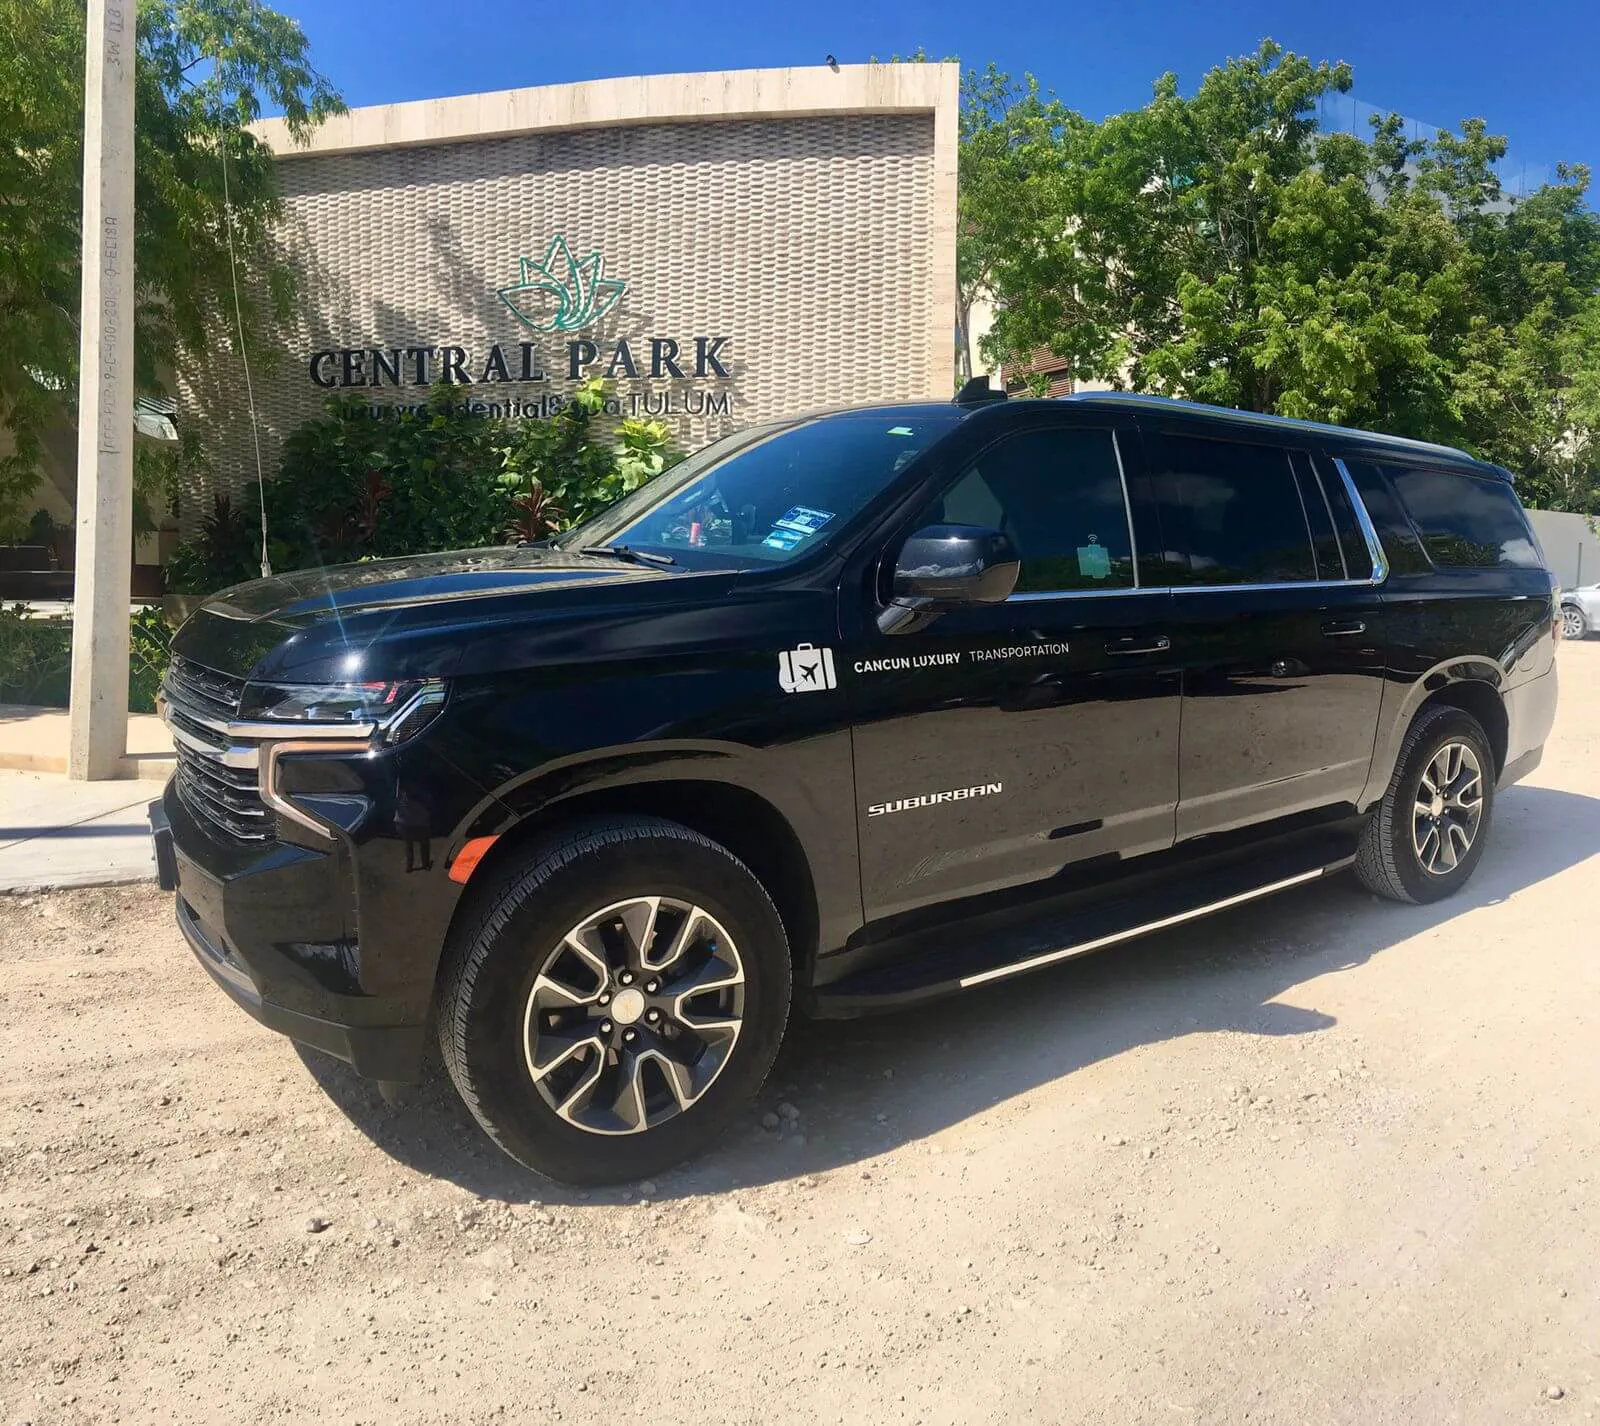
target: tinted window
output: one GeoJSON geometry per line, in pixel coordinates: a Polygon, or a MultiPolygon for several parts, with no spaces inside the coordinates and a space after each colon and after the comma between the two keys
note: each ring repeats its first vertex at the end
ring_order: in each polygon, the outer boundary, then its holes
{"type": "Polygon", "coordinates": [[[1431,470],[1392,467],[1388,470],[1397,492],[1434,563],[1443,568],[1538,567],[1543,563],[1519,504],[1510,486],[1499,480],[1431,470]]]}
{"type": "Polygon", "coordinates": [[[1350,579],[1370,579],[1373,572],[1372,555],[1358,521],[1344,482],[1330,461],[1319,457],[1315,464],[1338,536],[1350,579]]]}
{"type": "Polygon", "coordinates": [[[1016,592],[1046,592],[1133,587],[1135,575],[1127,512],[1116,450],[1109,430],[1030,431],[1007,438],[986,452],[927,507],[917,524],[955,523],[1000,529],[1010,537],[1023,559],[1016,592]]]}
{"type": "Polygon", "coordinates": [[[1345,562],[1340,543],[1334,527],[1332,513],[1328,500],[1307,455],[1297,452],[1291,454],[1291,462],[1311,536],[1316,565],[1317,577],[1321,580],[1340,580],[1346,577],[1345,562]]]}
{"type": "Polygon", "coordinates": [[[1364,461],[1347,459],[1345,463],[1362,503],[1375,526],[1392,574],[1401,575],[1430,572],[1432,567],[1413,528],[1401,510],[1379,468],[1364,461]]]}
{"type": "Polygon", "coordinates": [[[1179,552],[1179,563],[1168,565],[1174,582],[1194,584],[1241,584],[1310,581],[1317,577],[1308,523],[1287,455],[1282,449],[1200,438],[1157,436],[1147,441],[1167,546],[1179,552]]]}
{"type": "Polygon", "coordinates": [[[955,426],[962,416],[954,406],[949,411],[918,409],[842,415],[749,428],[703,448],[559,540],[559,546],[577,548],[614,542],[670,554],[677,562],[694,567],[745,567],[795,558],[827,542],[925,448],[955,426]]]}

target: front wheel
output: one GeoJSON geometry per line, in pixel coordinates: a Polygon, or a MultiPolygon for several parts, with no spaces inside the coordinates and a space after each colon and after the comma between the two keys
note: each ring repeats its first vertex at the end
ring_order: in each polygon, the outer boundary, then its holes
{"type": "Polygon", "coordinates": [[[1436,901],[1455,892],[1468,880],[1482,854],[1493,806],[1495,762],[1482,726],[1470,715],[1454,707],[1432,706],[1422,710],[1407,734],[1387,791],[1363,831],[1355,867],[1358,878],[1373,892],[1398,901],[1416,903],[1436,901]]]}
{"type": "Polygon", "coordinates": [[[574,1184],[602,1184],[644,1177],[704,1150],[755,1095],[773,1062],[786,1024],[791,994],[791,965],[784,927],[763,886],[729,850],[686,827],[656,818],[626,817],[588,823],[534,849],[453,939],[441,1000],[440,1039],[446,1066],[465,1104],[492,1139],[513,1158],[543,1175],[574,1184]]]}
{"type": "Polygon", "coordinates": [[[1588,633],[1588,623],[1582,610],[1573,605],[1563,605],[1561,611],[1563,637],[1568,640],[1582,640],[1588,633]]]}

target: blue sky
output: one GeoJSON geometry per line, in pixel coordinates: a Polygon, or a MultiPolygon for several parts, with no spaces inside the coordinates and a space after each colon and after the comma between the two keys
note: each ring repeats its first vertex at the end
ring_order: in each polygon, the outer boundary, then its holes
{"type": "Polygon", "coordinates": [[[829,52],[847,63],[925,48],[935,57],[956,56],[969,68],[993,61],[1012,72],[1030,70],[1070,105],[1093,117],[1143,103],[1156,74],[1172,68],[1189,89],[1208,67],[1269,35],[1292,50],[1353,64],[1358,98],[1432,124],[1453,126],[1465,115],[1481,115],[1511,140],[1512,160],[1532,167],[1560,160],[1600,163],[1600,102],[1594,98],[1600,40],[1598,0],[1410,0],[1326,0],[1276,5],[1247,0],[1115,0],[1101,4],[1021,3],[984,5],[968,0],[784,0],[657,0],[643,7],[488,0],[269,0],[300,21],[312,42],[314,61],[353,106],[627,74],[820,63],[829,52]]]}

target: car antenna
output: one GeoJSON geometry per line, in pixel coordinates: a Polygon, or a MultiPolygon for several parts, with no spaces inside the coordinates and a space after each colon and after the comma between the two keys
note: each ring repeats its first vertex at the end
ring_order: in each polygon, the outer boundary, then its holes
{"type": "Polygon", "coordinates": [[[996,390],[991,387],[989,376],[985,374],[969,378],[961,387],[953,398],[956,405],[967,405],[1008,399],[1008,394],[1004,389],[996,390]]]}

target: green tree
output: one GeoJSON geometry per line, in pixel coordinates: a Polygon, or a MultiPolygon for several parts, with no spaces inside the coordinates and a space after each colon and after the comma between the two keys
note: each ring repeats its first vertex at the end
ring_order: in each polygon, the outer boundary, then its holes
{"type": "Polygon", "coordinates": [[[998,270],[1006,258],[1041,220],[1040,205],[1050,200],[1033,178],[1051,173],[1063,138],[1063,129],[1077,117],[1041,90],[1031,75],[1018,82],[993,67],[963,75],[960,126],[957,255],[957,383],[971,377],[973,365],[972,320],[976,304],[993,298],[998,270]]]}
{"type": "Polygon", "coordinates": [[[1230,406],[1362,426],[1466,445],[1520,473],[1529,502],[1581,504],[1594,485],[1595,294],[1600,284],[1600,221],[1586,203],[1588,171],[1573,167],[1526,200],[1511,202],[1494,175],[1506,143],[1474,118],[1456,135],[1411,138],[1395,115],[1376,120],[1369,141],[1318,130],[1318,103],[1352,85],[1349,67],[1314,63],[1266,41],[1255,54],[1214,68],[1188,97],[1170,73],[1157,81],[1150,104],[1096,123],[1062,112],[1031,123],[1031,95],[969,95],[968,142],[990,179],[983,204],[985,281],[999,304],[988,355],[1012,362],[1041,346],[1069,359],[1077,377],[1230,406]],[[999,163],[976,146],[1007,126],[1011,105],[1022,109],[1027,137],[999,163]]]}
{"type": "MultiPolygon", "coordinates": [[[[306,37],[293,21],[250,0],[139,0],[136,79],[135,224],[135,381],[140,392],[161,393],[163,377],[234,324],[226,213],[231,207],[238,266],[263,280],[275,313],[262,313],[247,291],[242,294],[247,344],[256,341],[264,318],[285,310],[292,293],[291,272],[272,255],[266,238],[278,211],[270,153],[245,130],[267,103],[283,114],[296,138],[344,106],[308,61],[306,37]]],[[[44,435],[51,425],[72,419],[77,379],[85,13],[81,0],[0,0],[0,427],[9,433],[12,450],[0,463],[0,537],[27,513],[18,507],[36,480],[44,435]]]]}

